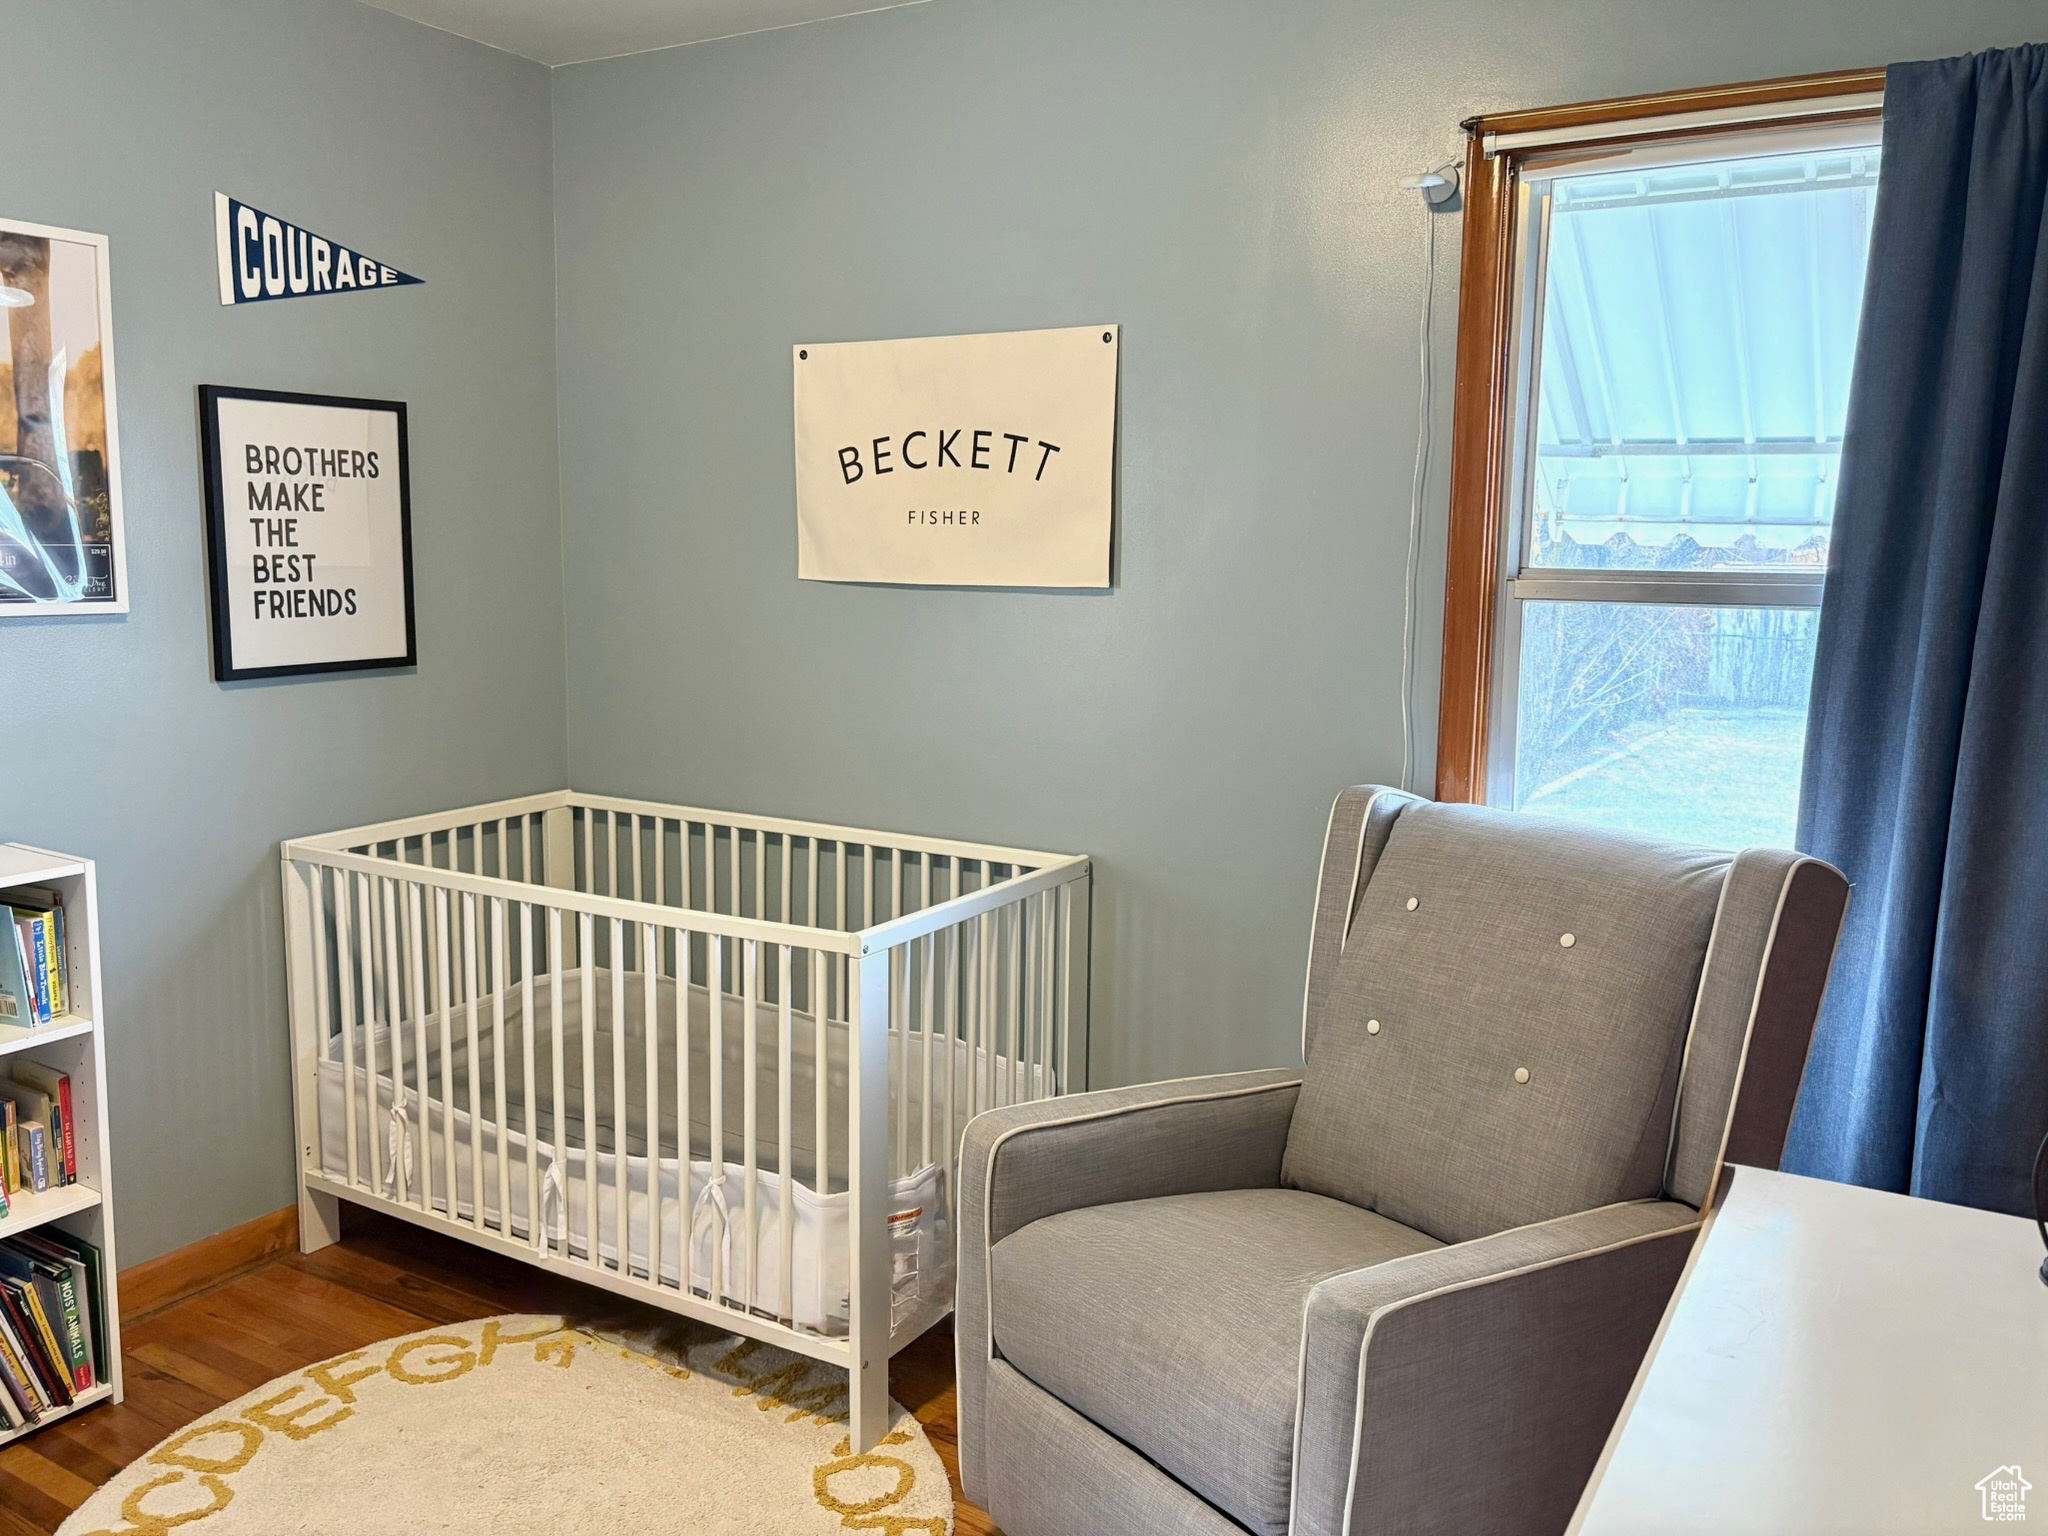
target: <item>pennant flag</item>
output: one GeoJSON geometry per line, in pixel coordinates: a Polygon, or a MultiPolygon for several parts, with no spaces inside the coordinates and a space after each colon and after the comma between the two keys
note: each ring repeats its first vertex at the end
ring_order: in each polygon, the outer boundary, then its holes
{"type": "Polygon", "coordinates": [[[418,284],[423,281],[349,247],[217,192],[215,202],[220,295],[223,306],[418,284]]]}

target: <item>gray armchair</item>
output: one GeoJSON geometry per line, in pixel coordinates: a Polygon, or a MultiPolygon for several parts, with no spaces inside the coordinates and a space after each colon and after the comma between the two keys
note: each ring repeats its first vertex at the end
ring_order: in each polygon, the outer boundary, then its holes
{"type": "Polygon", "coordinates": [[[1010,1536],[1342,1536],[1554,1532],[1563,1529],[1652,1335],[1726,1160],[1776,1166],[1849,892],[1837,870],[1788,851],[1723,854],[1365,787],[1338,797],[1324,850],[1303,1007],[1305,1069],[1252,1072],[1102,1092],[996,1110],[969,1124],[961,1168],[961,1257],[956,1324],[963,1482],[1010,1536]]]}

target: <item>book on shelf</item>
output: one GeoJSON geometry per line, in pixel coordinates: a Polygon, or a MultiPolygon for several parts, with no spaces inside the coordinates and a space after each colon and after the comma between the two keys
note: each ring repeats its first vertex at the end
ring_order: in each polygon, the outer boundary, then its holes
{"type": "Polygon", "coordinates": [[[84,1318],[89,1303],[77,1294],[75,1277],[69,1265],[40,1254],[30,1245],[18,1239],[0,1242],[0,1279],[11,1279],[29,1285],[42,1311],[42,1325],[48,1328],[48,1340],[54,1347],[52,1364],[63,1373],[75,1395],[91,1389],[94,1377],[84,1318]]]}
{"type": "Polygon", "coordinates": [[[51,1187],[48,1135],[53,1109],[49,1095],[38,1088],[15,1080],[11,1077],[0,1077],[0,1101],[11,1102],[15,1109],[15,1160],[16,1176],[11,1187],[17,1190],[41,1191],[51,1187]]]}
{"type": "Polygon", "coordinates": [[[42,1394],[53,1407],[69,1406],[76,1394],[70,1383],[68,1365],[59,1365],[66,1358],[36,1290],[29,1282],[0,1273],[0,1309],[5,1309],[18,1336],[22,1338],[27,1348],[27,1357],[42,1394]]]}
{"type": "Polygon", "coordinates": [[[16,1333],[4,1305],[0,1307],[0,1387],[17,1411],[19,1418],[27,1424],[35,1423],[49,1405],[27,1360],[26,1346],[16,1333]]]}
{"type": "Polygon", "coordinates": [[[15,957],[23,978],[27,1017],[9,1018],[4,1001],[0,1001],[0,1022],[47,1024],[66,1013],[69,1007],[68,965],[66,957],[64,912],[58,892],[32,887],[20,887],[9,892],[11,902],[4,909],[14,933],[15,957]]]}
{"type": "Polygon", "coordinates": [[[10,1196],[22,1190],[18,1135],[19,1108],[12,1099],[0,1095],[0,1182],[4,1182],[10,1196]]]}
{"type": "Polygon", "coordinates": [[[51,1161],[49,1153],[50,1141],[47,1125],[40,1120],[26,1120],[19,1126],[17,1134],[21,1143],[22,1155],[21,1159],[27,1178],[27,1186],[39,1194],[53,1187],[51,1161]]]}
{"type": "Polygon", "coordinates": [[[65,1268],[71,1274],[85,1350],[89,1386],[107,1378],[108,1370],[104,1351],[107,1334],[106,1297],[100,1248],[53,1226],[30,1232],[10,1240],[19,1248],[65,1268]]]}
{"type": "Polygon", "coordinates": [[[4,919],[4,926],[0,926],[0,1025],[27,1027],[41,1021],[36,996],[29,980],[28,961],[11,908],[0,904],[0,919],[4,919]]]}
{"type": "Polygon", "coordinates": [[[51,1118],[48,1122],[57,1175],[54,1182],[67,1186],[77,1182],[76,1132],[70,1076],[43,1063],[26,1059],[14,1062],[11,1075],[16,1083],[40,1092],[48,1099],[51,1118]]]}
{"type": "Polygon", "coordinates": [[[9,1400],[22,1423],[33,1424],[40,1415],[68,1405],[107,1379],[110,1363],[104,1355],[108,1326],[104,1263],[99,1247],[54,1226],[0,1240],[0,1396],[9,1400]]]}

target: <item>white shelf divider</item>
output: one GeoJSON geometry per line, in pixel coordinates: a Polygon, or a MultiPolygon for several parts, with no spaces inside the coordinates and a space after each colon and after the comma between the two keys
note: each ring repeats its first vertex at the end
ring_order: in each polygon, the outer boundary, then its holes
{"type": "Polygon", "coordinates": [[[57,890],[64,906],[68,1013],[39,1027],[0,1026],[0,1076],[12,1076],[13,1059],[26,1055],[70,1076],[79,1181],[39,1192],[17,1191],[10,1198],[10,1215],[0,1219],[0,1238],[52,1224],[100,1248],[106,1337],[97,1340],[100,1376],[94,1387],[70,1404],[45,1413],[37,1423],[13,1432],[0,1427],[0,1447],[103,1401],[120,1401],[124,1395],[117,1260],[112,1206],[104,1011],[95,865],[91,861],[20,844],[0,843],[0,904],[10,904],[10,892],[24,886],[57,890]]]}

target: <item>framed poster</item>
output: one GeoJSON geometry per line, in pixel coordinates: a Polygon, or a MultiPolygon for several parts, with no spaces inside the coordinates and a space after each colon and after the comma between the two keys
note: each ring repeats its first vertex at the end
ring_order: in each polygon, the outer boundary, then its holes
{"type": "Polygon", "coordinates": [[[215,678],[229,680],[416,665],[417,660],[410,519],[407,419],[404,403],[202,385],[200,397],[215,678]]]}
{"type": "Polygon", "coordinates": [[[1042,588],[1106,588],[1110,583],[1119,328],[1097,327],[805,346],[793,348],[799,579],[922,585],[1042,588]]]}
{"type": "Polygon", "coordinates": [[[0,618],[71,613],[124,613],[128,610],[107,238],[101,235],[0,219],[0,313],[6,324],[0,343],[0,618]]]}

